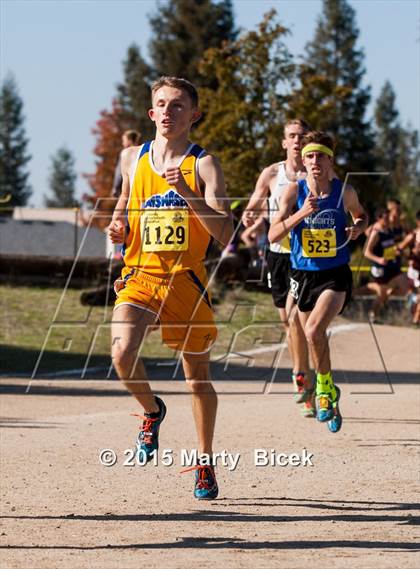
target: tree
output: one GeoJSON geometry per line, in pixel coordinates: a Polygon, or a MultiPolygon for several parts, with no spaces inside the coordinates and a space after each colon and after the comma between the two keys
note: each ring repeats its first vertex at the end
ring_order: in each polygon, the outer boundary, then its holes
{"type": "Polygon", "coordinates": [[[315,73],[313,69],[305,64],[296,65],[296,74],[294,80],[294,84],[298,83],[298,85],[290,94],[287,103],[286,113],[288,118],[302,117],[307,121],[312,128],[319,130],[328,130],[334,116],[336,121],[339,119],[337,111],[337,100],[347,95],[350,90],[348,87],[335,86],[329,77],[315,73]]]}
{"type": "MultiPolygon", "coordinates": [[[[197,64],[207,46],[220,45],[223,40],[233,38],[236,33],[233,28],[233,13],[231,0],[170,0],[167,4],[159,5],[157,13],[151,20],[154,36],[151,42],[152,60],[151,66],[144,60],[137,45],[133,44],[129,46],[126,58],[123,63],[123,82],[117,86],[117,96],[113,102],[111,111],[103,110],[93,131],[97,139],[93,154],[97,156],[95,173],[85,175],[93,192],[91,195],[84,194],[83,199],[93,205],[97,203],[98,198],[109,198],[118,154],[121,149],[120,141],[123,130],[134,129],[141,131],[143,141],[153,137],[155,131],[153,122],[149,119],[147,111],[150,107],[150,86],[154,78],[161,74],[178,75],[186,75],[193,80],[198,77],[197,64]],[[194,76],[190,76],[186,69],[186,64],[194,76]]],[[[116,204],[112,199],[99,203],[100,212],[107,212],[116,204]]],[[[102,226],[106,226],[107,220],[106,216],[100,220],[96,217],[95,222],[102,226]]],[[[201,84],[209,84],[205,77],[200,76],[201,84]]]]}
{"type": "Polygon", "coordinates": [[[124,78],[122,83],[118,87],[118,93],[117,100],[122,110],[121,117],[128,128],[141,131],[142,139],[146,140],[152,137],[154,133],[154,126],[148,115],[148,110],[150,107],[150,84],[152,80],[152,71],[149,65],[145,62],[137,45],[132,43],[128,49],[126,58],[123,64],[123,70],[124,78]]]}
{"type": "Polygon", "coordinates": [[[375,155],[379,169],[390,172],[390,176],[382,179],[381,183],[384,193],[384,198],[390,197],[392,193],[392,188],[395,182],[395,177],[401,141],[402,131],[399,119],[399,114],[396,108],[396,98],[395,93],[389,81],[386,81],[376,102],[374,114],[375,118],[375,155]]]}
{"type": "Polygon", "coordinates": [[[232,196],[247,196],[253,188],[260,171],[271,162],[278,160],[281,149],[282,130],[285,118],[283,111],[293,72],[291,57],[283,41],[288,32],[276,19],[276,11],[266,14],[256,31],[247,32],[233,42],[227,42],[220,48],[211,48],[205,54],[200,70],[204,76],[215,76],[218,85],[216,91],[208,87],[200,89],[201,107],[204,112],[204,120],[194,134],[194,139],[210,151],[214,151],[220,160],[225,171],[228,193],[232,196]]]}
{"type": "Polygon", "coordinates": [[[79,205],[75,197],[75,183],[77,176],[75,169],[75,160],[70,150],[63,146],[57,150],[56,154],[51,157],[51,163],[49,180],[49,184],[53,197],[45,196],[45,205],[48,207],[58,207],[65,208],[76,207],[79,205]]]}
{"type": "Polygon", "coordinates": [[[150,107],[150,87],[151,69],[144,60],[137,45],[131,44],[128,49],[126,58],[123,63],[124,81],[117,86],[117,95],[112,102],[112,107],[110,111],[105,109],[101,111],[100,117],[92,131],[96,138],[96,143],[93,151],[97,159],[95,164],[96,168],[94,174],[85,174],[93,194],[83,194],[83,200],[96,208],[97,215],[93,219],[94,224],[104,229],[109,222],[109,218],[115,205],[115,200],[110,198],[111,194],[115,170],[121,150],[121,137],[125,130],[134,129],[140,131],[143,140],[150,138],[154,132],[153,123],[149,119],[147,111],[150,107]]]}
{"type": "Polygon", "coordinates": [[[27,164],[32,157],[27,153],[28,140],[25,133],[23,109],[23,103],[13,76],[9,75],[4,81],[0,94],[0,198],[11,194],[11,199],[7,204],[13,207],[25,205],[32,192],[28,180],[29,174],[27,170],[27,164]]]}
{"type": "Polygon", "coordinates": [[[232,0],[170,0],[158,5],[157,13],[150,18],[153,35],[149,45],[151,58],[156,75],[168,75],[184,77],[199,86],[214,86],[214,77],[207,75],[200,74],[198,70],[199,63],[205,51],[209,48],[220,48],[224,41],[234,41],[238,35],[234,23],[232,0]]]}
{"type": "Polygon", "coordinates": [[[96,169],[94,173],[83,175],[88,181],[93,194],[84,194],[83,200],[91,204],[96,208],[97,214],[94,220],[94,224],[102,228],[106,227],[109,223],[110,217],[115,204],[115,200],[110,198],[112,189],[114,174],[121,148],[121,138],[123,133],[129,126],[125,123],[126,115],[120,104],[114,99],[111,111],[101,110],[100,117],[92,131],[96,138],[96,143],[94,149],[94,153],[97,158],[95,165],[96,169]]]}
{"type": "Polygon", "coordinates": [[[386,81],[377,99],[374,112],[375,120],[375,152],[378,168],[384,171],[388,171],[390,175],[381,179],[382,195],[382,203],[385,204],[386,200],[392,197],[400,199],[404,206],[409,210],[419,206],[419,202],[418,139],[417,132],[412,130],[410,126],[402,127],[398,110],[396,104],[396,97],[395,92],[390,82],[386,81]]]}
{"type": "MultiPolygon", "coordinates": [[[[366,118],[366,113],[370,98],[370,87],[362,85],[365,72],[363,51],[357,47],[359,32],[355,20],[355,11],[346,0],[323,0],[323,14],[319,17],[313,40],[307,44],[302,65],[298,74],[299,84],[289,103],[289,115],[305,115],[301,112],[313,109],[313,116],[307,116],[314,128],[325,130],[334,135],[338,143],[336,159],[338,171],[342,174],[357,172],[369,173],[376,170],[373,151],[373,134],[366,118]]],[[[360,184],[365,188],[365,198],[375,199],[372,189],[379,178],[364,178],[360,184]]],[[[350,182],[358,182],[350,177],[350,182]]]]}
{"type": "Polygon", "coordinates": [[[418,132],[409,126],[400,129],[398,144],[398,156],[393,177],[393,197],[397,197],[401,202],[409,219],[414,223],[416,212],[420,210],[420,175],[419,164],[420,152],[418,132]]]}

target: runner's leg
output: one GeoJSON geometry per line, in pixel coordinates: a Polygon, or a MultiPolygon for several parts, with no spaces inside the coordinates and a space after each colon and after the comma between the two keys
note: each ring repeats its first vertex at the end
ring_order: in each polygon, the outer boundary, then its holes
{"type": "Polygon", "coordinates": [[[212,446],[215,424],[217,407],[217,395],[210,380],[209,365],[209,352],[202,354],[192,354],[183,352],[183,367],[187,385],[192,395],[192,409],[197,432],[200,453],[212,455],[213,451],[212,446]]]}
{"type": "Polygon", "coordinates": [[[151,330],[156,321],[156,315],[149,311],[126,304],[121,304],[114,309],[111,329],[112,339],[112,354],[113,364],[119,377],[129,391],[143,407],[146,413],[158,412],[159,408],[149,385],[143,362],[138,357],[138,350],[141,343],[151,330]]]}
{"type": "Polygon", "coordinates": [[[390,294],[395,294],[403,296],[407,294],[409,286],[408,279],[404,273],[400,273],[400,274],[391,279],[387,285],[387,289],[386,293],[387,295],[387,299],[392,295],[390,294]]]}
{"type": "Polygon", "coordinates": [[[217,395],[210,381],[209,366],[209,352],[202,354],[190,354],[183,352],[183,367],[188,387],[192,395],[192,409],[198,437],[200,458],[195,468],[195,482],[194,497],[201,500],[210,500],[216,498],[218,494],[218,488],[214,468],[212,447],[217,407],[217,395]],[[210,463],[206,457],[202,455],[208,455],[210,463]]]}
{"type": "Polygon", "coordinates": [[[295,305],[292,297],[288,294],[287,303],[287,309],[289,316],[289,331],[290,343],[293,347],[293,381],[295,386],[294,399],[296,403],[302,403],[301,414],[305,417],[315,417],[316,413],[315,402],[315,386],[314,379],[310,371],[309,354],[308,344],[305,335],[299,316],[297,306],[295,305]]]}
{"type": "Polygon", "coordinates": [[[309,314],[304,325],[305,335],[311,350],[313,356],[315,369],[318,373],[325,374],[331,371],[331,366],[328,339],[326,335],[326,330],[333,319],[342,309],[344,304],[346,293],[329,290],[324,290],[318,298],[314,308],[309,314]]]}
{"type": "Polygon", "coordinates": [[[290,333],[289,321],[288,312],[286,307],[282,308],[280,306],[278,309],[281,323],[284,327],[287,346],[291,360],[292,360],[293,373],[300,370],[295,370],[295,361],[293,349],[293,342],[290,333]]]}
{"type": "Polygon", "coordinates": [[[376,282],[371,282],[366,285],[369,291],[375,292],[376,298],[372,306],[372,310],[373,316],[377,315],[380,309],[385,303],[387,299],[387,286],[376,282]]]}
{"type": "Polygon", "coordinates": [[[342,310],[345,300],[346,293],[329,290],[324,290],[317,299],[314,309],[309,313],[303,314],[302,319],[307,340],[310,347],[317,373],[316,397],[317,407],[317,419],[322,422],[327,421],[328,429],[335,434],[341,429],[342,419],[338,404],[340,396],[340,389],[334,385],[331,370],[330,354],[326,332],[328,326],[336,315],[342,310]]]}
{"type": "Polygon", "coordinates": [[[289,350],[292,356],[293,364],[293,373],[298,373],[300,372],[305,374],[306,388],[311,388],[311,381],[309,377],[310,370],[308,345],[306,339],[300,320],[297,307],[294,305],[292,296],[288,295],[286,307],[286,313],[288,314],[289,334],[288,344],[289,350]]]}

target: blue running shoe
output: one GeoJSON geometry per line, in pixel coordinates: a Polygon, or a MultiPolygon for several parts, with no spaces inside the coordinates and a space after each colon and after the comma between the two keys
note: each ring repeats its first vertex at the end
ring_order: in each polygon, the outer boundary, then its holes
{"type": "Polygon", "coordinates": [[[193,467],[182,470],[181,473],[183,473],[195,470],[195,480],[194,497],[199,500],[212,500],[218,497],[218,488],[213,465],[202,465],[200,464],[193,467]]]}
{"type": "Polygon", "coordinates": [[[200,500],[210,500],[215,499],[218,495],[218,487],[217,482],[215,476],[214,467],[210,465],[197,465],[196,467],[194,497],[200,500]]]}
{"type": "Polygon", "coordinates": [[[136,445],[137,449],[137,454],[141,463],[144,464],[148,462],[152,459],[154,454],[159,449],[159,432],[160,426],[166,414],[166,407],[163,401],[159,397],[155,397],[157,403],[159,407],[159,413],[158,417],[152,416],[156,414],[145,414],[144,416],[133,414],[134,415],[140,417],[143,421],[138,437],[136,445]]]}
{"type": "Polygon", "coordinates": [[[333,415],[332,419],[328,421],[327,426],[331,433],[337,433],[341,429],[342,423],[342,417],[340,412],[338,403],[341,395],[340,389],[336,385],[336,391],[337,393],[336,400],[332,402],[333,415]]]}
{"type": "Polygon", "coordinates": [[[333,410],[332,405],[331,398],[330,394],[321,393],[316,396],[316,413],[318,421],[325,422],[331,420],[333,416],[333,410]]]}

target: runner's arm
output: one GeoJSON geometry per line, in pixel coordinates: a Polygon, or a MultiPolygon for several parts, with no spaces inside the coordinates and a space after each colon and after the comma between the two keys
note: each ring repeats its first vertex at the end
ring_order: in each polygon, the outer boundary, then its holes
{"type": "Polygon", "coordinates": [[[225,190],[225,184],[223,172],[219,162],[214,156],[208,154],[199,160],[199,177],[204,187],[204,197],[199,197],[186,183],[179,168],[168,168],[165,173],[165,177],[187,202],[192,211],[196,214],[202,224],[211,236],[224,246],[229,243],[233,235],[233,221],[228,199],[225,190]]]}
{"type": "Polygon", "coordinates": [[[357,239],[367,228],[368,224],[368,216],[362,205],[360,203],[357,193],[353,188],[349,186],[346,189],[344,193],[344,208],[351,214],[353,221],[353,225],[345,229],[351,240],[357,239]]]}
{"type": "Polygon", "coordinates": [[[121,151],[121,163],[122,185],[121,193],[114,210],[111,222],[108,228],[110,238],[113,243],[124,243],[126,221],[125,223],[126,208],[128,203],[130,191],[130,170],[138,151],[138,147],[131,147],[121,151]]]}
{"type": "Polygon", "coordinates": [[[298,184],[294,182],[289,185],[284,192],[281,197],[279,205],[279,210],[273,219],[268,235],[269,241],[273,243],[281,241],[288,233],[306,217],[318,210],[317,199],[309,193],[302,207],[294,213],[292,213],[296,205],[297,197],[298,184]]]}
{"type": "Polygon", "coordinates": [[[255,222],[265,207],[265,203],[270,191],[270,185],[269,187],[270,180],[273,174],[273,166],[269,166],[262,171],[257,181],[253,194],[252,194],[247,206],[244,211],[242,217],[242,222],[247,229],[255,222]]]}
{"type": "Polygon", "coordinates": [[[385,259],[374,254],[373,250],[377,243],[378,243],[379,237],[377,229],[373,227],[368,239],[364,254],[367,259],[381,265],[385,265],[386,263],[385,259]]]}
{"type": "Polygon", "coordinates": [[[412,244],[415,240],[415,235],[414,231],[413,231],[406,235],[406,236],[397,246],[397,251],[401,252],[412,244]]]}

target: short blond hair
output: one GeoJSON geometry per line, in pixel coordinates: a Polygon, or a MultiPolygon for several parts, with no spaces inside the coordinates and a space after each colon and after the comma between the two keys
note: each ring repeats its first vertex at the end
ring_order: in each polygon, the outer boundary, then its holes
{"type": "Polygon", "coordinates": [[[186,93],[190,99],[193,107],[197,109],[199,100],[197,90],[193,84],[184,78],[180,78],[171,76],[162,76],[152,84],[151,90],[152,94],[152,99],[157,90],[164,86],[180,89],[186,93]]]}

